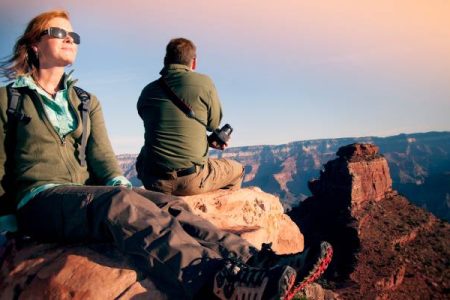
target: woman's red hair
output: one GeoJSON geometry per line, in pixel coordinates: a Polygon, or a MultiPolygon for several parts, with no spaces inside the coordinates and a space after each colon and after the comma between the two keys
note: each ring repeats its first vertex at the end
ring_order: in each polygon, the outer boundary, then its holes
{"type": "Polygon", "coordinates": [[[0,62],[0,75],[5,77],[10,80],[17,78],[17,76],[35,73],[39,68],[39,60],[35,52],[33,51],[32,46],[39,41],[41,34],[46,28],[49,21],[57,17],[69,20],[69,15],[67,11],[63,10],[52,10],[40,14],[32,19],[28,24],[24,33],[17,41],[14,46],[12,55],[7,60],[0,62]]]}

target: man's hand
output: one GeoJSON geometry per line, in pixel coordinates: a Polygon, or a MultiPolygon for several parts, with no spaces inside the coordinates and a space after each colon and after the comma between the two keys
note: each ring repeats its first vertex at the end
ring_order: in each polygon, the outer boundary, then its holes
{"type": "Polygon", "coordinates": [[[210,141],[209,139],[209,146],[212,148],[219,150],[223,150],[229,145],[227,144],[218,143],[218,142],[214,140],[210,141]]]}

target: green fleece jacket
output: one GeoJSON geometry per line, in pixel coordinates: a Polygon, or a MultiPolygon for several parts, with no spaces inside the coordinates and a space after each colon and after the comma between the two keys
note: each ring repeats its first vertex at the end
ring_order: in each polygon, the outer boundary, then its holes
{"type": "Polygon", "coordinates": [[[21,88],[23,95],[22,107],[20,111],[31,117],[30,123],[18,122],[16,130],[8,130],[12,123],[8,118],[7,112],[8,106],[7,87],[0,87],[0,178],[2,182],[0,189],[0,201],[6,201],[4,196],[6,188],[10,192],[8,199],[16,203],[34,187],[41,186],[45,184],[103,184],[113,178],[122,174],[108,137],[100,104],[96,97],[91,94],[90,112],[87,126],[88,140],[86,151],[87,166],[81,166],[78,156],[77,147],[81,144],[82,127],[80,101],[71,83],[68,87],[69,99],[69,107],[75,115],[77,122],[76,129],[63,137],[59,136],[46,115],[42,98],[38,93],[27,88],[21,88]],[[6,173],[5,167],[12,166],[6,173]],[[9,158],[7,153],[12,153],[9,158]],[[4,182],[8,182],[7,187],[4,182]]]}
{"type": "MultiPolygon", "coordinates": [[[[137,163],[138,176],[145,176],[146,170],[150,170],[156,165],[161,169],[169,170],[187,168],[196,165],[205,165],[208,155],[208,147],[206,127],[195,120],[188,117],[170,100],[168,95],[158,82],[154,80],[143,89],[137,104],[138,113],[143,120],[145,129],[145,143],[141,150],[137,163]]],[[[195,113],[196,117],[212,129],[218,128],[222,117],[221,104],[215,87],[211,79],[207,76],[193,71],[185,65],[171,64],[161,71],[171,89],[192,108],[195,113]]]]}

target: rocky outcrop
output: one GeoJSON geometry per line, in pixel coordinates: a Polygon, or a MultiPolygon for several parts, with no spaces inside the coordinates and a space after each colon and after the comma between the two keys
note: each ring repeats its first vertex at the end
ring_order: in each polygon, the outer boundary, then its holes
{"type": "Polygon", "coordinates": [[[335,249],[335,256],[326,274],[328,280],[327,287],[332,289],[337,298],[346,299],[446,299],[450,286],[450,275],[448,271],[450,252],[450,225],[438,219],[431,214],[413,205],[405,198],[397,194],[391,187],[391,181],[386,161],[383,156],[379,154],[376,146],[368,144],[354,144],[338,149],[338,158],[326,164],[318,180],[310,181],[312,196],[291,212],[291,216],[300,226],[305,237],[305,246],[316,240],[329,240],[335,249]]]}
{"type": "Polygon", "coordinates": [[[260,248],[262,243],[272,243],[272,249],[278,253],[282,254],[295,253],[303,250],[303,236],[295,223],[285,214],[279,198],[264,192],[261,189],[254,187],[231,191],[223,190],[194,196],[182,197],[189,205],[196,214],[201,216],[208,220],[218,227],[227,231],[236,233],[252,243],[255,247],[260,248]]]}
{"type": "Polygon", "coordinates": [[[320,174],[320,179],[309,182],[309,186],[314,196],[327,197],[337,197],[345,199],[351,199],[352,206],[358,205],[367,200],[380,200],[385,198],[386,194],[392,190],[392,181],[386,159],[379,154],[379,148],[370,144],[353,144],[340,148],[337,153],[338,159],[333,160],[325,164],[324,169],[320,174]]]}
{"type": "MultiPolygon", "coordinates": [[[[9,253],[0,270],[0,299],[163,299],[173,291],[160,291],[151,279],[144,278],[133,262],[109,245],[79,245],[59,246],[55,244],[38,244],[25,241],[9,248],[9,253]]],[[[183,198],[195,212],[206,218],[220,228],[239,234],[258,248],[262,242],[273,242],[273,249],[281,253],[297,252],[303,249],[303,237],[298,228],[284,212],[279,199],[256,188],[247,188],[235,191],[221,191],[183,198]]]]}
{"type": "Polygon", "coordinates": [[[450,286],[449,260],[450,256],[450,225],[422,209],[413,205],[405,198],[399,195],[393,194],[381,201],[367,201],[360,209],[352,211],[356,222],[360,246],[354,270],[349,276],[349,281],[356,284],[340,288],[335,291],[344,299],[360,299],[364,297],[372,299],[447,299],[450,286]]]}
{"type": "Polygon", "coordinates": [[[135,270],[123,255],[117,250],[108,245],[77,245],[61,247],[55,244],[42,244],[28,243],[10,248],[11,252],[3,263],[0,272],[0,300],[19,299],[110,299],[165,299],[164,295],[154,284],[151,280],[143,278],[135,270]]]}

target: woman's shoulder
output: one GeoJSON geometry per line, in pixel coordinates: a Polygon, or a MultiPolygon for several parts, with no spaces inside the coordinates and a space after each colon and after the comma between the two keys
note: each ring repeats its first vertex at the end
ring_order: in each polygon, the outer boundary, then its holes
{"type": "Polygon", "coordinates": [[[8,85],[0,86],[0,91],[3,93],[7,91],[10,85],[11,84],[6,84],[8,85]]]}
{"type": "Polygon", "coordinates": [[[6,86],[1,86],[0,89],[0,113],[2,116],[6,116],[6,112],[8,108],[8,93],[7,91],[8,87],[6,86]]]}
{"type": "Polygon", "coordinates": [[[6,106],[8,99],[7,100],[8,91],[7,93],[8,86],[1,86],[0,89],[0,105],[3,106],[1,107],[6,106]]]}

